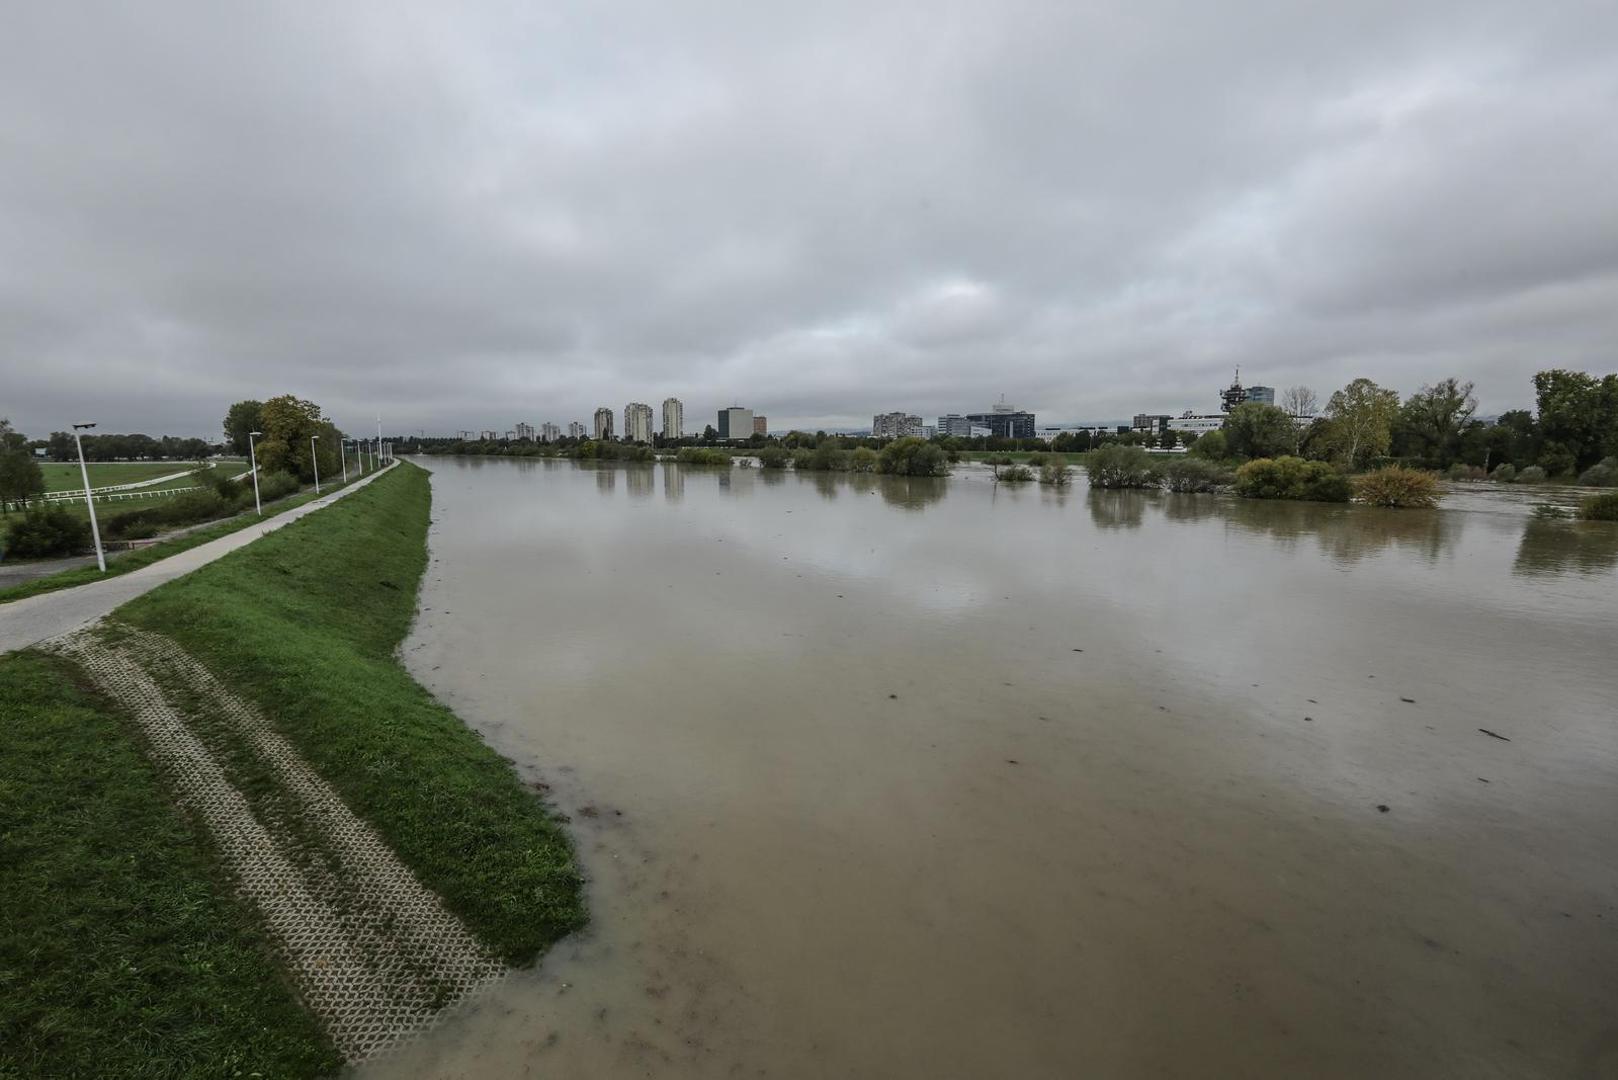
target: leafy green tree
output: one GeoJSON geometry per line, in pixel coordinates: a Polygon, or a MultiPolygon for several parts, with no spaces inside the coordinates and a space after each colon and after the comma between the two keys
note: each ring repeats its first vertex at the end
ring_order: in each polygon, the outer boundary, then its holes
{"type": "Polygon", "coordinates": [[[1472,383],[1449,378],[1430,386],[1425,385],[1404,403],[1397,422],[1400,456],[1419,457],[1431,460],[1441,467],[1456,461],[1461,456],[1461,439],[1470,424],[1477,405],[1472,383]]]}
{"type": "Polygon", "coordinates": [[[1572,474],[1577,466],[1577,457],[1570,448],[1558,441],[1547,441],[1541,449],[1536,462],[1549,476],[1555,477],[1572,474]]]}
{"type": "Polygon", "coordinates": [[[1298,444],[1298,430],[1291,417],[1285,410],[1270,404],[1250,402],[1239,405],[1232,409],[1223,426],[1228,453],[1232,456],[1251,459],[1278,456],[1295,452],[1298,444]]]}
{"type": "Polygon", "coordinates": [[[27,437],[14,429],[9,419],[0,416],[0,452],[25,450],[28,442],[27,437]]]}
{"type": "Polygon", "coordinates": [[[944,451],[937,445],[915,437],[906,437],[892,441],[881,451],[878,468],[879,472],[910,476],[942,476],[948,474],[949,466],[944,451]]]}
{"type": "Polygon", "coordinates": [[[1391,440],[1391,428],[1400,408],[1400,401],[1395,391],[1382,388],[1370,379],[1358,378],[1333,394],[1325,412],[1331,423],[1328,440],[1334,454],[1351,467],[1387,453],[1391,440]]]}
{"type": "Polygon", "coordinates": [[[223,421],[223,432],[227,443],[234,453],[246,457],[249,452],[249,432],[264,430],[262,426],[263,403],[255,400],[244,400],[231,404],[223,421]]]}
{"type": "Polygon", "coordinates": [[[8,513],[12,507],[25,508],[29,500],[44,493],[45,485],[43,474],[38,464],[28,452],[22,449],[7,449],[0,452],[0,511],[8,513]]]}
{"type": "Polygon", "coordinates": [[[1547,443],[1558,443],[1575,458],[1574,467],[1565,471],[1588,467],[1610,454],[1618,455],[1618,375],[1608,375],[1599,379],[1587,373],[1553,369],[1537,373],[1534,378],[1540,432],[1547,443]]]}
{"type": "Polygon", "coordinates": [[[1158,445],[1162,449],[1167,450],[1171,450],[1175,448],[1179,440],[1179,433],[1172,429],[1168,429],[1160,432],[1158,445]]]}
{"type": "Polygon", "coordinates": [[[340,433],[322,414],[316,403],[285,394],[262,403],[261,419],[264,438],[257,451],[260,464],[265,471],[284,471],[293,473],[306,482],[314,478],[313,460],[317,460],[322,478],[335,479],[340,472],[338,457],[340,433]],[[314,447],[315,458],[311,457],[311,436],[319,436],[314,447]]]}

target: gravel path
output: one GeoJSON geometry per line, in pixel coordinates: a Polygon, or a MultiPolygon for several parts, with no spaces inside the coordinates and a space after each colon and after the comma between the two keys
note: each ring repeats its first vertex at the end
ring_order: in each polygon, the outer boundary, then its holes
{"type": "Polygon", "coordinates": [[[72,588],[0,604],[0,653],[18,650],[80,629],[147,591],[201,567],[289,523],[318,510],[367,485],[385,472],[385,468],[333,493],[245,529],[172,556],[135,571],[72,588]]]}

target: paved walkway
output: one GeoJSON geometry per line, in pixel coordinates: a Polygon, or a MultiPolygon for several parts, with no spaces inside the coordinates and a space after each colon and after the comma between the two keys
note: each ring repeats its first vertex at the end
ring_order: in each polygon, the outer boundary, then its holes
{"type": "Polygon", "coordinates": [[[289,523],[318,510],[374,481],[385,469],[326,496],[252,526],[123,575],[108,578],[73,588],[31,597],[0,606],[0,654],[16,650],[77,630],[147,591],[189,573],[289,523]]]}

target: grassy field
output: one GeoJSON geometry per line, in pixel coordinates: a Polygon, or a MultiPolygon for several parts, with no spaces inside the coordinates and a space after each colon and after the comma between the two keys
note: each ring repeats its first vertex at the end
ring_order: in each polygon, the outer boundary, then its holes
{"type": "MultiPolygon", "coordinates": [[[[125,462],[91,463],[87,466],[92,488],[110,485],[145,481],[197,468],[196,462],[166,461],[162,462],[125,462]]],[[[82,490],[80,467],[77,463],[53,463],[40,464],[47,491],[82,490]]],[[[191,483],[189,478],[177,481],[175,485],[191,483]]]]}
{"type": "MultiPolygon", "coordinates": [[[[315,1076],[333,1068],[332,1050],[301,1010],[292,1008],[278,969],[257,940],[250,917],[214,877],[210,853],[169,809],[127,723],[74,682],[73,669],[50,657],[24,654],[0,660],[0,836],[6,840],[0,894],[9,921],[0,955],[0,1076],[315,1076]]],[[[120,609],[116,618],[171,637],[263,710],[313,767],[480,939],[510,962],[527,962],[585,922],[580,880],[566,833],[513,769],[396,664],[395,650],[411,624],[426,552],[431,493],[425,472],[406,463],[361,491],[120,609]]]]}
{"type": "Polygon", "coordinates": [[[334,1070],[338,1058],[317,1024],[305,1012],[244,910],[234,901],[133,738],[130,724],[103,699],[80,686],[76,669],[61,658],[22,652],[0,660],[0,811],[0,907],[6,928],[0,936],[0,1078],[97,1077],[310,1076],[334,1070]]]}

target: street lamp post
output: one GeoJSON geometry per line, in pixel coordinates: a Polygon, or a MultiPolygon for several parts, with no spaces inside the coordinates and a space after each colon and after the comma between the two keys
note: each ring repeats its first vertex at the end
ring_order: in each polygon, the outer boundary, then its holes
{"type": "Polygon", "coordinates": [[[99,534],[99,530],[84,457],[80,435],[80,430],[90,430],[96,427],[95,423],[77,423],[72,425],[81,469],[81,476],[84,486],[90,522],[95,545],[99,569],[102,573],[106,572],[107,567],[99,534]]]}
{"type": "Polygon", "coordinates": [[[256,463],[256,447],[254,441],[256,437],[262,436],[262,432],[255,431],[249,432],[250,454],[250,464],[255,494],[255,506],[258,516],[262,517],[262,508],[259,487],[259,480],[256,463]]]}
{"type": "Polygon", "coordinates": [[[347,439],[340,439],[339,449],[342,466],[343,485],[348,484],[348,477],[346,465],[346,447],[347,439]]]}
{"type": "Polygon", "coordinates": [[[319,434],[311,436],[311,460],[314,476],[314,480],[317,496],[321,491],[318,470],[318,459],[316,453],[316,441],[319,437],[319,434]]]}

